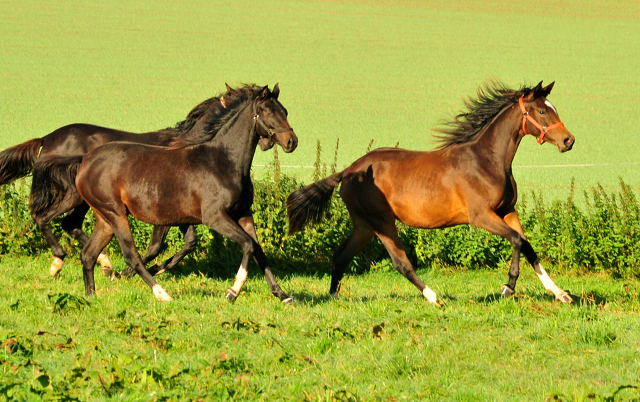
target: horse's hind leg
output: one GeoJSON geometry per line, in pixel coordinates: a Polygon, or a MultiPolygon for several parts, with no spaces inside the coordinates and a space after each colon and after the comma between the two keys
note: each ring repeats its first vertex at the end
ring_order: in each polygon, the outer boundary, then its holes
{"type": "Polygon", "coordinates": [[[32,215],[39,229],[43,234],[52,251],[54,257],[50,269],[51,278],[55,278],[62,269],[66,255],[59,242],[53,233],[50,223],[53,219],[73,209],[78,202],[82,202],[82,200],[79,196],[75,197],[69,196],[64,198],[61,202],[41,216],[32,215]]]}
{"type": "Polygon", "coordinates": [[[333,257],[332,278],[330,288],[330,294],[335,297],[339,296],[340,287],[340,283],[344,275],[346,269],[352,260],[366,245],[374,237],[374,232],[368,224],[357,217],[352,217],[354,228],[348,237],[334,253],[333,257]]]}
{"type": "Polygon", "coordinates": [[[90,296],[95,293],[94,268],[97,258],[100,253],[109,242],[113,236],[113,232],[109,224],[105,222],[102,218],[96,215],[96,226],[93,233],[83,248],[81,255],[81,259],[83,267],[83,276],[85,287],[86,296],[90,296]]]}
{"type": "Polygon", "coordinates": [[[264,252],[259,243],[255,229],[255,224],[253,216],[249,215],[240,219],[238,223],[242,228],[254,241],[254,259],[261,269],[273,295],[279,298],[285,304],[290,303],[293,299],[284,292],[280,287],[270,269],[268,260],[264,252]]]}
{"type": "Polygon", "coordinates": [[[432,304],[437,305],[437,298],[436,293],[425,284],[417,275],[412,265],[408,259],[405,251],[397,232],[395,221],[391,221],[384,224],[376,233],[389,253],[395,268],[421,291],[424,297],[432,304]]]}
{"type": "MultiPolygon", "coordinates": [[[[195,249],[197,242],[197,238],[194,225],[182,225],[178,226],[184,237],[184,246],[178,253],[164,261],[161,265],[154,265],[148,269],[151,274],[155,276],[163,273],[172,269],[187,255],[195,249]]],[[[150,259],[155,258],[155,256],[145,261],[146,255],[143,261],[146,264],[150,259]]]]}
{"type": "MultiPolygon", "coordinates": [[[[517,212],[514,210],[503,217],[505,223],[519,234],[524,241],[522,245],[521,249],[528,261],[533,267],[538,277],[541,281],[546,290],[555,295],[556,299],[564,303],[570,303],[573,301],[567,292],[558,287],[548,275],[542,266],[535,252],[526,238],[519,219],[517,212]]],[[[510,269],[510,278],[509,285],[511,285],[512,279],[512,274],[510,269]]],[[[515,279],[517,279],[517,274],[514,279],[512,290],[515,286],[515,279]]],[[[513,269],[513,258],[512,260],[512,271],[513,269]]]]}
{"type": "MultiPolygon", "coordinates": [[[[90,239],[82,229],[83,222],[89,207],[86,202],[83,201],[63,218],[61,225],[66,232],[73,237],[84,247],[90,239]]],[[[98,256],[97,261],[101,266],[102,275],[114,277],[113,268],[109,258],[103,251],[98,256]]]]}

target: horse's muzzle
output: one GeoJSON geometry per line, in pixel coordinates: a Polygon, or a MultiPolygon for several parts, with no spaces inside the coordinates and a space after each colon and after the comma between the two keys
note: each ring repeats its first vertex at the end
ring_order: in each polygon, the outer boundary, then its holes
{"type": "Polygon", "coordinates": [[[289,153],[294,151],[297,147],[298,143],[298,139],[294,132],[293,133],[293,129],[286,142],[282,147],[285,153],[289,153]]]}
{"type": "Polygon", "coordinates": [[[575,138],[569,133],[567,133],[567,135],[562,138],[562,142],[558,144],[558,149],[559,147],[560,152],[565,152],[571,150],[575,142],[575,138]]]}

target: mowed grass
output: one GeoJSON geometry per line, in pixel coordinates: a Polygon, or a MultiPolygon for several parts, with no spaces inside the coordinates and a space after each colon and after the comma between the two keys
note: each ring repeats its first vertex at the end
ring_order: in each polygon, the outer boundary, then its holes
{"type": "MultiPolygon", "coordinates": [[[[505,279],[504,272],[418,273],[445,301],[444,309],[433,308],[406,279],[397,273],[379,270],[360,276],[346,276],[340,300],[327,297],[329,276],[279,275],[281,284],[296,300],[286,307],[270,294],[261,275],[252,274],[236,304],[228,304],[222,295],[231,282],[231,277],[206,277],[186,268],[158,280],[176,300],[166,304],[157,303],[140,278],[110,282],[97,273],[97,293],[82,310],[72,300],[66,308],[55,300],[66,293],[79,298],[84,294],[78,261],[70,261],[57,280],[48,278],[48,259],[5,259],[0,265],[0,310],[0,335],[32,351],[31,364],[12,369],[20,357],[6,340],[1,351],[0,384],[20,384],[34,392],[43,388],[36,379],[46,374],[52,392],[86,400],[114,399],[131,400],[199,399],[270,400],[348,400],[541,400],[555,396],[565,400],[612,396],[622,385],[638,385],[640,369],[639,282],[617,282],[603,277],[557,278],[557,282],[571,292],[577,303],[562,306],[549,295],[528,268],[522,273],[516,298],[500,299],[498,291],[505,279]]],[[[621,398],[639,398],[638,392],[633,387],[616,394],[621,398]]]]}
{"type": "MultiPolygon", "coordinates": [[[[137,2],[109,1],[96,4],[79,1],[46,4],[36,1],[8,1],[0,4],[2,45],[0,49],[0,147],[6,147],[74,122],[87,122],[134,131],[146,131],[170,126],[183,119],[192,107],[225,89],[224,83],[282,84],[282,102],[290,110],[290,122],[300,137],[299,150],[282,158],[283,165],[298,166],[288,171],[308,180],[313,162],[318,139],[322,142],[324,163],[332,164],[336,139],[340,139],[338,166],[346,166],[363,154],[372,138],[375,146],[396,146],[424,150],[434,146],[430,130],[462,109],[462,99],[472,95],[482,82],[495,77],[512,86],[557,81],[550,99],[577,140],[573,151],[560,155],[551,145],[539,146],[531,137],[524,140],[514,162],[514,172],[522,190],[541,189],[552,196],[564,196],[573,176],[578,188],[617,183],[619,176],[635,188],[640,188],[637,95],[640,85],[640,53],[635,45],[640,42],[640,5],[633,0],[564,2],[543,0],[530,7],[504,1],[265,1],[258,5],[252,2],[137,2]]],[[[272,162],[272,152],[256,154],[256,166],[272,162]]],[[[256,172],[267,174],[267,169],[256,167],[256,172]]]]}

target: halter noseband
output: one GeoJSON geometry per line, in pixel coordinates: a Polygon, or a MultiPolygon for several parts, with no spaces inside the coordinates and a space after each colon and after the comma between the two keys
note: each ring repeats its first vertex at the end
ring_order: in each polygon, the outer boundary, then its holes
{"type": "Polygon", "coordinates": [[[519,105],[522,112],[523,116],[522,128],[525,135],[530,134],[527,133],[525,127],[527,119],[537,128],[542,132],[537,139],[538,144],[543,144],[545,134],[550,131],[556,128],[564,126],[564,122],[559,122],[547,127],[540,124],[531,116],[524,106],[523,98],[522,95],[519,99],[519,105]]]}
{"type": "Polygon", "coordinates": [[[269,138],[270,138],[277,134],[289,131],[293,131],[293,127],[283,128],[275,128],[277,129],[268,128],[263,121],[259,119],[259,114],[257,113],[257,109],[258,99],[253,104],[253,112],[254,130],[256,123],[260,125],[267,133],[269,138]]]}

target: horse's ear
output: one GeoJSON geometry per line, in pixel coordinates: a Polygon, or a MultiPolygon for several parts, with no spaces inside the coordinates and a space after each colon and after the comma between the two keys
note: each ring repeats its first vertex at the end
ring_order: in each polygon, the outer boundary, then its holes
{"type": "Polygon", "coordinates": [[[233,91],[231,87],[230,87],[228,83],[225,83],[226,88],[228,93],[232,92],[233,91]]]}
{"type": "Polygon", "coordinates": [[[273,98],[277,99],[279,95],[280,90],[279,89],[279,83],[276,83],[272,91],[272,94],[273,98]]]}
{"type": "Polygon", "coordinates": [[[555,81],[550,84],[542,89],[543,94],[546,98],[548,96],[552,89],[555,83],[555,81]]]}
{"type": "Polygon", "coordinates": [[[261,93],[259,97],[260,100],[264,100],[265,99],[269,96],[270,92],[269,93],[268,85],[263,87],[261,93]]]}
{"type": "Polygon", "coordinates": [[[531,101],[539,96],[540,96],[540,92],[542,91],[542,82],[544,81],[540,81],[524,98],[525,101],[531,101]]]}

